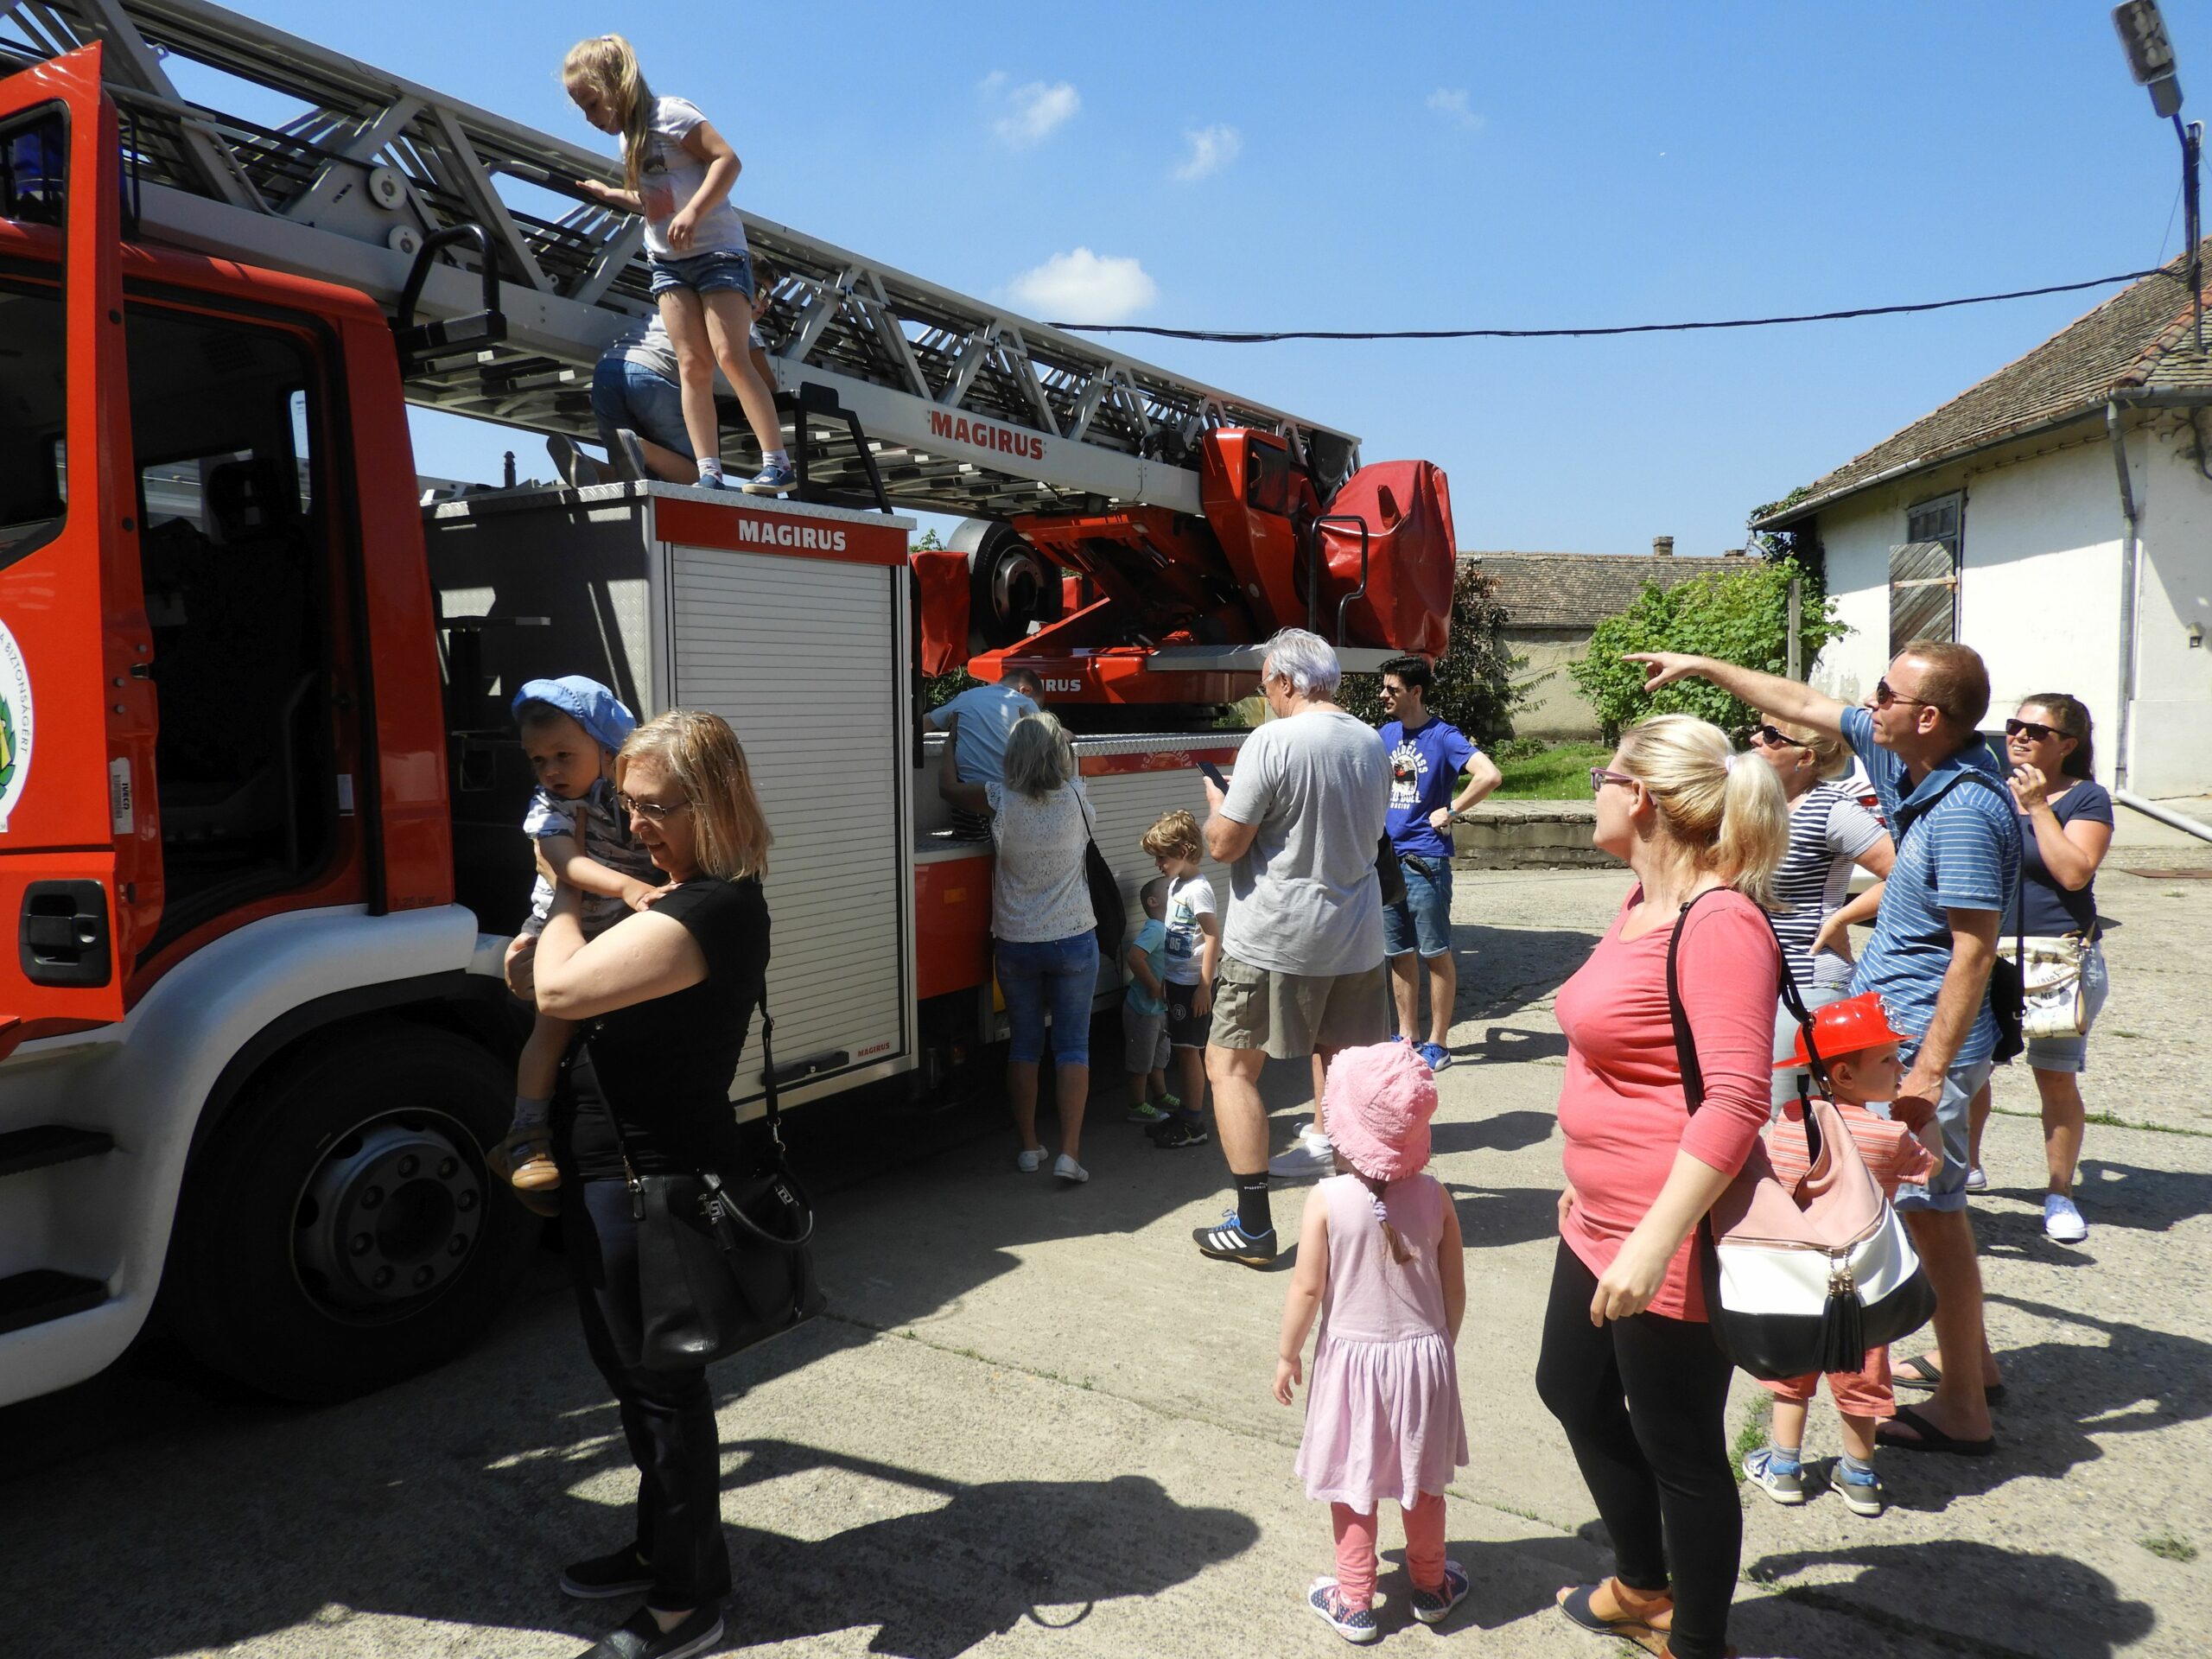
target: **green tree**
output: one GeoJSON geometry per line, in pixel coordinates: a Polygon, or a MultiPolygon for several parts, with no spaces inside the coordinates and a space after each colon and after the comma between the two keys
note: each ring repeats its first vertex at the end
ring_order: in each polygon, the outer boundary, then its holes
{"type": "Polygon", "coordinates": [[[1688,712],[1733,733],[1750,723],[1751,711],[1738,700],[1702,679],[1687,679],[1647,694],[1641,666],[1622,660],[1626,652],[1666,651],[1699,654],[1779,675],[1788,669],[1788,589],[1793,577],[1801,582],[1801,659],[1808,665],[1827,641],[1847,632],[1818,581],[1793,558],[1745,560],[1741,569],[1702,575],[1666,590],[1647,582],[1626,611],[1602,621],[1592,632],[1588,655],[1567,671],[1597,714],[1606,741],[1615,742],[1624,728],[1653,713],[1688,712]]]}
{"type": "MultiPolygon", "coordinates": [[[[1486,745],[1510,735],[1512,711],[1525,696],[1510,679],[1517,661],[1504,641],[1505,613],[1497,596],[1495,580],[1483,574],[1471,561],[1461,561],[1457,567],[1449,642],[1446,654],[1433,664],[1434,680],[1427,702],[1428,710],[1486,745]]],[[[1373,725],[1387,718],[1381,706],[1379,674],[1347,675],[1338,697],[1347,711],[1373,725]]]]}

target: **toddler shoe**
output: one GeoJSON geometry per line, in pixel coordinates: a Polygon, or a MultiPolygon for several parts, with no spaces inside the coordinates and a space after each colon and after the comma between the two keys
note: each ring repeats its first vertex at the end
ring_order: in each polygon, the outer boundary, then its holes
{"type": "Polygon", "coordinates": [[[560,1187],[562,1178],[551,1155],[549,1143],[534,1133],[514,1139],[510,1183],[519,1191],[528,1192],[548,1191],[560,1187]]]}
{"type": "Polygon", "coordinates": [[[1783,1460],[1773,1447],[1766,1447],[1745,1454],[1741,1465],[1745,1477],[1772,1500],[1784,1505],[1801,1505],[1806,1501],[1801,1465],[1796,1460],[1783,1460]]]}
{"type": "Polygon", "coordinates": [[[1128,1110],[1124,1116],[1127,1122],[1146,1125],[1158,1124],[1166,1121],[1170,1115],[1150,1101],[1141,1101],[1128,1110]]]}
{"type": "Polygon", "coordinates": [[[1414,1586],[1410,1598],[1412,1612],[1420,1622],[1432,1626],[1441,1624],[1469,1592],[1469,1579],[1464,1568],[1457,1560],[1447,1560],[1444,1565],[1444,1580],[1440,1588],[1431,1590],[1414,1586]]]}
{"type": "Polygon", "coordinates": [[[1317,1577],[1310,1586],[1306,1599],[1307,1606],[1347,1642],[1359,1645],[1377,1641],[1381,1633],[1370,1609],[1351,1609],[1343,1599],[1334,1577],[1317,1577]]]}
{"type": "Polygon", "coordinates": [[[1872,1517],[1883,1515],[1885,1506],[1885,1492],[1878,1475],[1870,1471],[1863,1474],[1846,1468],[1839,1462],[1835,1468],[1831,1484],[1849,1509],[1859,1516],[1872,1517]]]}

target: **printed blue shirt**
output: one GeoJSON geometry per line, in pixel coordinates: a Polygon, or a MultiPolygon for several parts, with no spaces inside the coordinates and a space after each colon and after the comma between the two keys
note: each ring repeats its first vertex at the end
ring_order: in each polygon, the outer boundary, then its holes
{"type": "MultiPolygon", "coordinates": [[[[1131,942],[1129,950],[1142,952],[1147,958],[1155,980],[1164,983],[1167,928],[1161,919],[1148,917],[1131,942]]],[[[1132,1010],[1143,1015],[1156,1015],[1165,1013],[1165,999],[1150,995],[1133,973],[1128,977],[1124,994],[1132,1010]]]]}
{"type": "Polygon", "coordinates": [[[1379,734],[1389,763],[1390,788],[1387,829],[1397,852],[1423,857],[1448,858],[1452,851],[1449,840],[1428,823],[1431,813],[1451,804],[1459,775],[1469,759],[1480,751],[1449,722],[1433,717],[1408,735],[1402,721],[1390,721],[1380,727],[1379,734]]]}
{"type": "MultiPolygon", "coordinates": [[[[1954,950],[1947,910],[2008,910],[2019,880],[2020,850],[2011,798],[1986,745],[1977,743],[1932,769],[1916,787],[1909,787],[1904,761],[1874,744],[1871,711],[1854,706],[1842,715],[1842,734],[1866,767],[1896,841],[1897,854],[1872,935],[1851,983],[1853,993],[1878,992],[1893,1027],[1916,1039],[1926,1034],[1954,950]]],[[[1998,1033],[1986,988],[1979,1011],[1954,1061],[1955,1066],[1989,1058],[1998,1033]]]]}

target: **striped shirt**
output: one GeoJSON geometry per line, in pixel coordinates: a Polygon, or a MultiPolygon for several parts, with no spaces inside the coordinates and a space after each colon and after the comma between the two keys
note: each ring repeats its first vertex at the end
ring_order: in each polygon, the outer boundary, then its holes
{"type": "MultiPolygon", "coordinates": [[[[1954,950],[1948,910],[2006,911],[2018,886],[2021,854],[2012,801],[1985,744],[1978,741],[1929,771],[1916,787],[1910,785],[1904,761],[1873,741],[1871,711],[1856,706],[1843,711],[1841,733],[1868,768],[1897,843],[1896,861],[1886,885],[1875,930],[1851,982],[1853,993],[1878,992],[1891,1027],[1916,1039],[1928,1030],[1954,950]]],[[[1997,1031],[1986,984],[1979,1011],[1952,1064],[1955,1068],[1989,1058],[1994,1050],[1997,1031]]]]}
{"type": "MultiPolygon", "coordinates": [[[[1874,1116],[1866,1106],[1837,1101],[1836,1107],[1847,1124],[1863,1160],[1887,1198],[1893,1198],[1900,1183],[1925,1183],[1938,1166],[1926,1144],[1903,1123],[1874,1116]]],[[[1802,1108],[1793,1101],[1765,1133],[1768,1155],[1777,1178],[1785,1188],[1792,1189],[1810,1171],[1809,1147],[1802,1117],[1802,1108]]]]}
{"type": "Polygon", "coordinates": [[[1853,863],[1886,835],[1880,823],[1840,785],[1823,782],[1792,804],[1788,849],[1774,879],[1777,905],[1771,917],[1792,976],[1801,992],[1818,988],[1841,989],[1849,983],[1853,965],[1833,949],[1814,958],[1811,942],[1823,920],[1846,901],[1853,863]]]}

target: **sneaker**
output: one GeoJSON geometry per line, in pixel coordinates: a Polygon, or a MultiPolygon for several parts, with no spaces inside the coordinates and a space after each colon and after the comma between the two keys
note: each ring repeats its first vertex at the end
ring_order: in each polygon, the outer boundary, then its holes
{"type": "Polygon", "coordinates": [[[1214,1259],[1235,1261],[1248,1266],[1262,1267],[1271,1265],[1277,1254],[1276,1236],[1273,1229],[1263,1234],[1247,1234],[1241,1225],[1236,1210],[1228,1211],[1220,1224],[1194,1230],[1192,1236],[1202,1254],[1214,1259]]]}
{"type": "Polygon", "coordinates": [[[1334,1151],[1328,1138],[1308,1127],[1300,1132],[1299,1138],[1291,1148],[1270,1160],[1267,1170],[1271,1178],[1288,1181],[1315,1179],[1334,1174],[1334,1151]]]}
{"type": "Polygon", "coordinates": [[[1206,1144],[1210,1137],[1201,1120],[1195,1116],[1178,1113],[1147,1131],[1148,1136],[1160,1149],[1179,1149],[1206,1144]]]}
{"type": "Polygon", "coordinates": [[[2088,1230],[2085,1221],[2070,1197],[2058,1194],[2048,1194],[2044,1201],[2044,1229],[2046,1236],[2057,1243],[2077,1243],[2085,1241],[2088,1230]]]}
{"type": "Polygon", "coordinates": [[[741,486],[746,493],[779,495],[794,487],[798,481],[795,471],[790,467],[768,464],[741,486]]]}
{"type": "Polygon", "coordinates": [[[1414,1617],[1425,1624],[1435,1625],[1443,1622],[1469,1592],[1469,1578],[1464,1567],[1457,1560],[1447,1560],[1444,1565],[1444,1581],[1440,1589],[1430,1590],[1414,1586],[1410,1599],[1414,1617]]]}
{"type": "Polygon", "coordinates": [[[1970,1193],[1983,1193],[1988,1190],[1988,1180],[1983,1167],[1977,1164],[1970,1167],[1964,1182],[1964,1190],[1970,1193]]]}
{"type": "Polygon", "coordinates": [[[1885,1491],[1878,1476],[1870,1471],[1861,1478],[1838,1463],[1834,1471],[1831,1485],[1848,1508],[1859,1516],[1872,1517],[1882,1515],[1885,1506],[1885,1491]]]}
{"type": "Polygon", "coordinates": [[[1349,1608],[1341,1599],[1335,1578],[1323,1577],[1313,1580],[1306,1596],[1307,1606],[1347,1642],[1363,1645],[1377,1640],[1381,1633],[1370,1610],[1349,1608]]]}
{"type": "Polygon", "coordinates": [[[637,432],[629,429],[616,429],[615,433],[615,451],[610,459],[619,456],[618,471],[625,473],[630,481],[647,481],[655,478],[645,456],[641,439],[637,432]]]}
{"type": "Polygon", "coordinates": [[[1089,1176],[1088,1171],[1068,1154],[1061,1154],[1056,1160],[1052,1172],[1055,1179],[1065,1185],[1073,1185],[1087,1182],[1089,1176]]]}
{"type": "Polygon", "coordinates": [[[556,434],[546,438],[546,447],[557,474],[564,484],[572,488],[593,487],[601,482],[601,469],[595,461],[582,454],[572,437],[563,434],[556,434]]]}
{"type": "Polygon", "coordinates": [[[1049,1154],[1041,1147],[1021,1151],[1017,1154],[1016,1166],[1019,1172],[1026,1174],[1037,1173],[1043,1166],[1049,1154]]]}
{"type": "Polygon", "coordinates": [[[563,1569],[558,1582],[562,1592],[573,1598],[588,1599],[611,1599],[642,1593],[652,1588],[653,1576],[632,1546],[598,1557],[570,1564],[563,1569]]]}
{"type": "Polygon", "coordinates": [[[1166,1122],[1171,1115],[1149,1101],[1140,1101],[1125,1113],[1125,1122],[1147,1125],[1155,1125],[1166,1122]]]}
{"type": "Polygon", "coordinates": [[[1182,1103],[1179,1097],[1172,1094],[1163,1094],[1155,1103],[1160,1107],[1164,1113],[1173,1113],[1180,1111],[1182,1108],[1182,1103]]]}
{"type": "Polygon", "coordinates": [[[1415,1051],[1428,1065],[1433,1074],[1452,1065],[1452,1056],[1442,1045],[1433,1043],[1424,1043],[1415,1046],[1415,1051]]]}
{"type": "Polygon", "coordinates": [[[1744,1476],[1776,1503],[1792,1506],[1803,1504],[1805,1497],[1802,1468],[1798,1462],[1782,1462],[1772,1447],[1749,1452],[1741,1461],[1744,1476]]]}
{"type": "Polygon", "coordinates": [[[741,487],[724,474],[719,473],[702,474],[692,481],[690,486],[709,491],[735,492],[741,487]]]}
{"type": "Polygon", "coordinates": [[[577,1659],[691,1659],[721,1644],[725,1625],[720,1605],[701,1606],[671,1630],[661,1631],[649,1608],[641,1607],[623,1625],[600,1640],[577,1659]]]}

